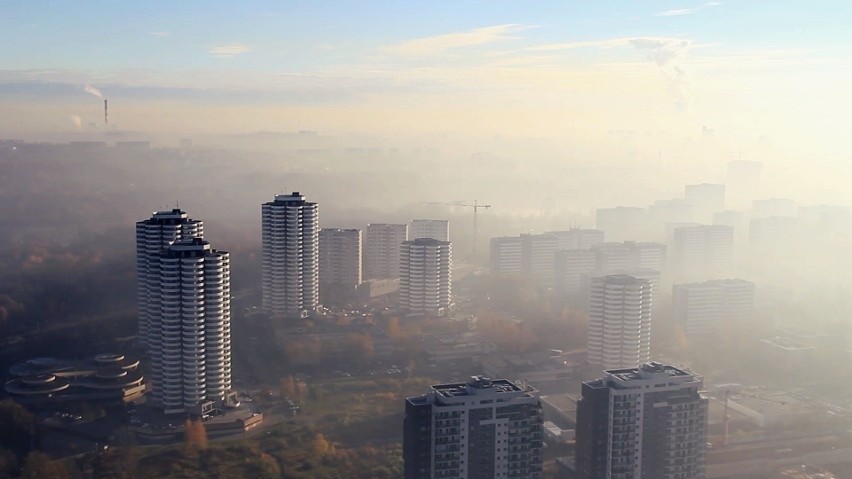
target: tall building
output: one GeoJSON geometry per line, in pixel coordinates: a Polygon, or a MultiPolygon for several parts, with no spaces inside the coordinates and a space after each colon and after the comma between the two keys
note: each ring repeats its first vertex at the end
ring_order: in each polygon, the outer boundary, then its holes
{"type": "Polygon", "coordinates": [[[647,232],[648,216],[645,210],[639,207],[620,207],[596,209],[596,229],[604,231],[608,241],[633,241],[645,239],[647,232]]]}
{"type": "Polygon", "coordinates": [[[520,236],[514,237],[495,237],[490,240],[490,270],[491,274],[513,275],[523,275],[523,242],[520,236]]]}
{"type": "Polygon", "coordinates": [[[685,333],[692,336],[705,332],[715,327],[724,327],[731,322],[744,322],[751,318],[754,310],[755,290],[754,283],[739,279],[725,279],[723,280],[712,280],[700,283],[677,284],[673,286],[672,294],[673,318],[676,324],[683,328],[685,333]]]}
{"type": "Polygon", "coordinates": [[[605,235],[604,231],[596,229],[587,229],[575,228],[573,229],[558,231],[551,231],[544,234],[556,236],[558,239],[558,249],[562,250],[569,249],[587,249],[600,244],[604,243],[604,239],[605,235]]]}
{"type": "Polygon", "coordinates": [[[651,313],[652,285],[650,281],[626,275],[609,275],[591,279],[589,298],[588,359],[590,363],[606,369],[635,367],[650,360],[651,313]]]}
{"type": "Polygon", "coordinates": [[[152,312],[148,338],[151,368],[152,397],[155,403],[161,405],[165,413],[201,413],[212,403],[225,401],[231,392],[230,301],[230,261],[228,252],[213,250],[209,243],[200,238],[177,240],[151,260],[150,276],[156,279],[158,289],[151,294],[149,305],[152,312]]]}
{"type": "Polygon", "coordinates": [[[276,195],[274,201],[262,204],[262,295],[263,307],[269,314],[296,317],[305,317],[319,309],[319,231],[318,204],[307,201],[298,191],[288,195],[276,195]]]}
{"type": "Polygon", "coordinates": [[[704,479],[708,407],[708,399],[702,394],[703,380],[689,371],[653,362],[636,367],[604,371],[604,378],[582,383],[582,395],[577,405],[577,413],[575,461],[576,477],[580,479],[621,478],[686,479],[704,479]]]}
{"type": "Polygon", "coordinates": [[[575,249],[571,250],[560,250],[555,253],[555,290],[563,294],[575,297],[583,296],[586,291],[587,281],[597,270],[597,256],[596,251],[589,249],[575,249]]]}
{"type": "Polygon", "coordinates": [[[421,238],[403,242],[401,254],[399,300],[399,308],[410,316],[442,316],[452,309],[452,251],[451,242],[428,238],[421,238]]]}
{"type": "Polygon", "coordinates": [[[649,220],[653,225],[655,238],[659,238],[663,236],[667,224],[672,223],[686,223],[695,221],[696,215],[696,209],[693,204],[683,199],[676,198],[668,200],[656,200],[648,209],[648,214],[649,220]]]}
{"type": "Polygon", "coordinates": [[[414,219],[411,223],[409,231],[409,239],[413,240],[423,238],[430,238],[442,241],[449,241],[449,220],[414,219]]]}
{"type": "Polygon", "coordinates": [[[647,268],[661,272],[665,271],[667,262],[667,247],[664,243],[650,242],[624,242],[632,250],[634,258],[634,267],[641,268],[647,268]]]}
{"type": "Polygon", "coordinates": [[[725,185],[721,184],[716,184],[702,183],[702,184],[685,185],[685,199],[695,207],[695,216],[694,220],[705,224],[711,222],[715,213],[725,210],[725,185]]]}
{"type": "Polygon", "coordinates": [[[733,267],[733,228],[725,225],[696,225],[675,228],[672,243],[672,256],[674,269],[678,278],[682,280],[705,280],[711,278],[723,277],[729,274],[733,267]]]}
{"type": "Polygon", "coordinates": [[[322,228],[319,233],[319,273],[320,297],[323,302],[344,302],[352,300],[355,296],[356,291],[362,280],[362,232],[358,229],[334,229],[322,228]]]}
{"type": "Polygon", "coordinates": [[[403,242],[408,240],[408,226],[404,224],[382,224],[370,223],[366,228],[363,247],[364,254],[363,263],[365,279],[390,279],[399,277],[401,248],[403,242]]]}
{"type": "Polygon", "coordinates": [[[466,383],[433,385],[425,395],[406,398],[404,422],[403,450],[405,479],[459,478],[472,479],[514,478],[521,479],[537,479],[542,475],[543,417],[538,391],[528,386],[522,387],[504,379],[494,380],[475,375],[466,383]]]}
{"type": "Polygon", "coordinates": [[[177,240],[196,237],[203,238],[203,221],[190,219],[186,212],[176,208],[169,211],[156,211],[151,218],[136,223],[136,241],[137,245],[136,258],[137,283],[138,331],[138,341],[142,346],[148,343],[149,326],[156,311],[151,308],[151,295],[159,293],[159,279],[151,273],[152,263],[163,250],[177,240]]]}

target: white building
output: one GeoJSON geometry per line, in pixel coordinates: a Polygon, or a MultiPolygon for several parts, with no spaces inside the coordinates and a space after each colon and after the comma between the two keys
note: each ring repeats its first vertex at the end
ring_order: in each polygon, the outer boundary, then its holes
{"type": "Polygon", "coordinates": [[[372,223],[367,225],[365,232],[363,248],[364,256],[363,261],[364,279],[390,279],[399,277],[401,248],[402,243],[408,239],[408,226],[404,224],[382,224],[372,223]]]}
{"type": "Polygon", "coordinates": [[[452,307],[452,249],[450,241],[441,241],[430,238],[421,238],[403,242],[402,249],[400,271],[399,309],[411,316],[444,316],[452,307]]]}
{"type": "Polygon", "coordinates": [[[648,281],[625,275],[610,275],[591,279],[589,299],[588,358],[590,363],[606,369],[635,367],[649,360],[650,354],[652,284],[648,281]]]}
{"type": "Polygon", "coordinates": [[[683,280],[703,280],[727,276],[733,269],[733,228],[725,225],[695,225],[675,228],[671,247],[674,270],[678,279],[683,280]]]}
{"type": "Polygon", "coordinates": [[[416,219],[411,222],[411,225],[409,231],[409,239],[413,240],[423,238],[429,238],[436,239],[440,241],[449,241],[449,220],[416,219]]]}
{"type": "Polygon", "coordinates": [[[577,406],[576,444],[575,452],[576,478],[582,479],[619,478],[704,479],[704,473],[709,400],[703,395],[703,380],[689,371],[654,362],[636,367],[604,371],[604,377],[582,383],[582,396],[577,406]]]}
{"type": "Polygon", "coordinates": [[[141,345],[146,345],[148,341],[149,325],[157,311],[151,308],[151,295],[159,293],[159,278],[151,274],[151,261],[167,247],[177,240],[197,237],[203,238],[203,221],[190,219],[186,212],[176,208],[169,211],[163,211],[155,212],[151,218],[136,223],[136,241],[137,245],[136,258],[137,285],[138,327],[138,340],[141,345]]]}
{"type": "Polygon", "coordinates": [[[647,268],[661,272],[665,271],[667,262],[667,247],[665,244],[656,242],[625,242],[625,245],[632,249],[634,258],[634,262],[633,267],[642,268],[647,268]]]}
{"type": "Polygon", "coordinates": [[[523,242],[520,236],[514,237],[495,237],[490,240],[490,273],[494,275],[519,275],[523,274],[523,242]]]}
{"type": "Polygon", "coordinates": [[[716,327],[722,327],[729,322],[743,322],[751,318],[754,310],[755,288],[754,283],[738,279],[727,279],[674,285],[672,293],[673,318],[676,324],[683,328],[684,332],[691,336],[698,335],[716,327]]]}
{"type": "Polygon", "coordinates": [[[282,315],[294,317],[306,317],[319,309],[319,229],[318,204],[306,201],[304,196],[295,192],[289,195],[276,195],[275,200],[262,205],[262,297],[264,310],[274,315],[282,315]]]}
{"type": "Polygon", "coordinates": [[[323,302],[342,302],[351,301],[355,296],[356,290],[362,281],[362,231],[357,229],[332,229],[324,228],[319,231],[319,273],[320,295],[323,302]]]}
{"type": "Polygon", "coordinates": [[[561,293],[574,296],[583,296],[586,292],[588,278],[592,276],[597,270],[597,256],[596,251],[589,249],[575,249],[571,250],[560,250],[555,253],[555,289],[561,293]]]}
{"type": "Polygon", "coordinates": [[[556,236],[558,239],[558,249],[562,250],[567,249],[588,249],[600,244],[604,243],[604,239],[605,235],[604,231],[596,229],[584,229],[576,228],[572,229],[559,231],[551,231],[544,234],[556,236]]]}
{"type": "Polygon", "coordinates": [[[228,252],[213,250],[208,243],[200,238],[177,240],[152,261],[151,276],[156,277],[160,289],[151,296],[150,306],[153,313],[149,327],[149,348],[151,359],[151,374],[152,398],[167,414],[198,412],[204,409],[204,403],[225,401],[231,390],[231,361],[230,262],[228,252]]]}

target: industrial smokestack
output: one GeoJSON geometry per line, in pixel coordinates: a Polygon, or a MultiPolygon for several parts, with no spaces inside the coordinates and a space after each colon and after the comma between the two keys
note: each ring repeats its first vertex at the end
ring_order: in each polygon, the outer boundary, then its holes
{"type": "Polygon", "coordinates": [[[108,100],[104,98],[104,121],[105,127],[109,125],[108,116],[108,100]]]}

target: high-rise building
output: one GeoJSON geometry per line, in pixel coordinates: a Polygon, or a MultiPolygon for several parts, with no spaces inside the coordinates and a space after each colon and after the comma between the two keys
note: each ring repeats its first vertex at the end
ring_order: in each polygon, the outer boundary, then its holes
{"type": "Polygon", "coordinates": [[[523,252],[522,257],[522,269],[528,277],[548,287],[552,287],[554,282],[555,266],[555,254],[559,245],[559,241],[557,237],[551,234],[521,234],[523,252]]]}
{"type": "Polygon", "coordinates": [[[676,324],[683,328],[684,332],[691,336],[703,333],[715,327],[725,327],[731,322],[740,323],[751,318],[754,309],[755,291],[754,283],[739,279],[722,279],[698,283],[678,284],[673,286],[672,294],[673,318],[676,324]]]}
{"type": "Polygon", "coordinates": [[[674,269],[677,277],[682,280],[703,280],[727,276],[731,272],[733,265],[733,228],[725,225],[697,225],[675,228],[673,237],[672,250],[674,269]]]}
{"type": "Polygon", "coordinates": [[[409,231],[409,239],[413,240],[423,238],[430,238],[442,241],[449,241],[449,220],[416,219],[411,222],[411,225],[409,231]]]}
{"type": "Polygon", "coordinates": [[[639,207],[626,207],[621,206],[612,208],[601,208],[596,211],[596,229],[604,231],[608,241],[635,241],[645,239],[647,235],[648,223],[648,216],[645,210],[639,207]]]}
{"type": "Polygon", "coordinates": [[[656,200],[648,209],[648,214],[649,220],[654,229],[653,234],[655,238],[661,238],[664,233],[666,225],[670,223],[683,223],[695,221],[696,215],[696,209],[693,204],[683,199],[676,198],[668,200],[656,200]]]}
{"type": "Polygon", "coordinates": [[[661,273],[666,270],[667,256],[667,247],[665,244],[656,242],[625,242],[625,245],[632,249],[634,260],[633,267],[651,269],[661,273]]]}
{"type": "Polygon", "coordinates": [[[703,183],[701,184],[685,185],[685,199],[695,207],[695,217],[692,221],[697,221],[703,223],[710,223],[713,219],[713,215],[718,212],[725,210],[725,185],[721,184],[716,184],[703,183]]]}
{"type": "Polygon", "coordinates": [[[203,237],[203,221],[190,219],[186,212],[176,208],[171,210],[154,212],[151,218],[136,223],[136,241],[137,245],[136,258],[137,280],[138,334],[138,342],[144,346],[148,341],[149,327],[153,315],[159,312],[151,309],[151,294],[159,294],[159,278],[151,274],[152,262],[163,250],[175,241],[187,238],[203,237]]]}
{"type": "Polygon", "coordinates": [[[606,369],[634,367],[650,360],[650,352],[652,285],[650,281],[626,275],[609,275],[591,279],[589,298],[588,359],[590,363],[606,369]]]}
{"type": "Polygon", "coordinates": [[[605,235],[604,231],[596,229],[585,229],[576,228],[572,229],[559,231],[551,231],[544,234],[556,236],[558,239],[558,250],[575,249],[587,249],[600,244],[604,243],[604,239],[605,235]]]}
{"type": "Polygon", "coordinates": [[[401,250],[399,301],[399,309],[405,312],[410,316],[442,316],[452,309],[452,251],[451,242],[428,238],[421,238],[403,242],[401,250]]]}
{"type": "Polygon", "coordinates": [[[360,229],[334,229],[322,228],[319,233],[319,273],[320,297],[323,302],[344,302],[352,300],[355,296],[356,291],[362,280],[362,267],[361,263],[362,251],[362,234],[360,229]]]}
{"type": "Polygon", "coordinates": [[[156,279],[158,288],[149,298],[150,317],[148,342],[151,365],[150,382],[153,402],[161,405],[165,413],[202,413],[213,403],[225,401],[231,392],[230,299],[230,261],[228,252],[213,250],[209,243],[200,238],[177,240],[159,254],[151,259],[149,276],[156,279]]]}
{"type": "Polygon", "coordinates": [[[570,250],[560,250],[555,253],[555,289],[560,293],[575,297],[585,296],[588,278],[592,276],[597,270],[597,255],[595,250],[589,249],[574,249],[570,250]]]}
{"type": "Polygon", "coordinates": [[[520,236],[514,237],[495,237],[490,240],[490,270],[491,274],[515,275],[523,275],[523,242],[520,236]]]}
{"type": "Polygon", "coordinates": [[[798,216],[798,208],[794,200],[783,198],[769,198],[771,199],[753,200],[751,216],[753,218],[782,217],[790,217],[794,218],[798,216]]]}
{"type": "Polygon", "coordinates": [[[542,408],[537,390],[528,386],[520,386],[504,379],[494,380],[475,375],[466,383],[433,385],[425,395],[406,398],[404,424],[403,449],[405,479],[457,478],[462,479],[486,479],[501,478],[538,479],[542,472],[543,423],[542,408]]]}
{"type": "Polygon", "coordinates": [[[370,223],[366,228],[363,247],[364,254],[363,263],[365,279],[385,279],[398,278],[400,273],[400,259],[402,243],[408,239],[408,226],[404,224],[382,224],[370,223]]]}
{"type": "Polygon", "coordinates": [[[704,479],[704,474],[708,408],[708,399],[702,394],[703,382],[701,378],[686,370],[654,362],[635,367],[605,371],[604,378],[582,383],[582,395],[577,405],[575,468],[577,479],[624,478],[684,479],[704,479]]]}
{"type": "Polygon", "coordinates": [[[276,195],[275,200],[262,205],[262,298],[264,310],[271,314],[295,317],[306,317],[319,309],[319,223],[317,203],[308,202],[301,193],[295,192],[289,195],[276,195]]]}

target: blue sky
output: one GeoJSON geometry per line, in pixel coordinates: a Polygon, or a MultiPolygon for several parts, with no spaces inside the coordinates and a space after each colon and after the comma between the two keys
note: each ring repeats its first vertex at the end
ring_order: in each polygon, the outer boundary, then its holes
{"type": "MultiPolygon", "coordinates": [[[[209,2],[156,0],[143,2],[93,1],[6,1],[0,21],[0,114],[4,104],[51,101],[57,117],[92,115],[83,87],[89,83],[116,100],[196,101],[210,105],[241,104],[317,105],[316,118],[332,118],[329,107],[364,108],[393,110],[395,116],[419,115],[420,121],[435,117],[432,106],[439,103],[462,106],[483,115],[500,106],[503,110],[570,109],[599,125],[644,121],[666,129],[670,123],[723,124],[740,129],[771,122],[797,111],[821,117],[832,113],[815,105],[852,106],[846,96],[852,53],[852,6],[842,1],[807,2],[758,0],[722,2],[680,1],[462,1],[458,2],[376,1],[209,2]]],[[[286,113],[268,111],[269,119],[286,113]]]]}

